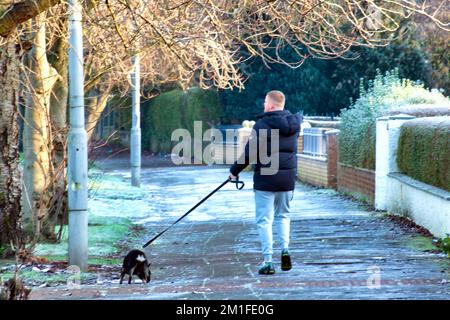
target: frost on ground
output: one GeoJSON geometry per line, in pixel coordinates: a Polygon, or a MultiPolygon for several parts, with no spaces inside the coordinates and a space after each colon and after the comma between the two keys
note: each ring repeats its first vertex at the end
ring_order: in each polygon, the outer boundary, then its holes
{"type": "MultiPolygon", "coordinates": [[[[90,268],[89,273],[81,273],[79,280],[83,283],[97,281],[100,272],[108,272],[119,273],[122,252],[128,250],[128,246],[132,245],[137,242],[137,230],[133,226],[134,217],[144,217],[147,207],[145,201],[145,191],[131,186],[124,176],[115,174],[107,175],[96,169],[90,169],[89,174],[89,215],[88,230],[89,262],[90,268]]],[[[21,267],[20,275],[28,286],[42,286],[64,284],[73,276],[67,263],[68,249],[68,226],[62,226],[61,243],[38,243],[33,254],[37,259],[21,267]]],[[[0,263],[0,279],[7,279],[13,276],[15,268],[14,262],[10,260],[5,260],[0,263]]],[[[56,226],[58,232],[61,226],[56,226]]],[[[111,278],[110,274],[104,277],[111,278]]]]}
{"type": "Polygon", "coordinates": [[[129,173],[114,171],[107,173],[94,169],[90,170],[89,191],[89,216],[102,217],[109,217],[130,218],[137,219],[147,217],[151,207],[149,204],[149,195],[156,187],[149,185],[142,185],[141,188],[131,186],[131,179],[129,173]]]}
{"type": "MultiPolygon", "coordinates": [[[[142,169],[142,182],[140,188],[131,186],[129,169],[110,170],[106,173],[96,168],[89,169],[89,199],[88,206],[89,216],[88,235],[90,272],[81,274],[80,279],[81,283],[96,283],[101,279],[117,280],[123,254],[132,247],[139,247],[147,240],[145,236],[152,236],[171,224],[227,178],[227,169],[216,169],[202,168],[200,176],[198,168],[188,167],[181,167],[168,170],[164,168],[142,169]],[[186,183],[192,187],[186,189],[186,183]]],[[[22,267],[20,274],[29,286],[50,286],[64,284],[73,276],[68,270],[67,260],[68,250],[68,226],[63,226],[61,243],[38,243],[33,254],[40,259],[22,267]]],[[[180,224],[219,219],[253,219],[253,203],[249,203],[248,207],[243,209],[236,195],[251,192],[251,176],[246,172],[246,189],[238,192],[233,185],[227,185],[209,199],[183,220],[180,224]]],[[[12,260],[0,262],[0,278],[7,279],[13,275],[15,268],[12,260]]]]}
{"type": "MultiPolygon", "coordinates": [[[[89,200],[90,212],[96,216],[121,217],[127,217],[137,224],[155,223],[159,222],[163,224],[175,220],[186,212],[218,186],[228,177],[228,169],[202,168],[200,176],[197,167],[177,167],[170,170],[163,168],[154,168],[142,169],[141,188],[131,187],[129,170],[114,170],[105,175],[98,171],[92,174],[91,183],[93,197],[89,200]]],[[[244,190],[238,192],[232,184],[226,185],[189,215],[184,221],[202,221],[213,220],[219,217],[223,219],[236,219],[236,212],[243,218],[249,219],[253,218],[254,204],[250,202],[246,208],[242,208],[237,195],[252,192],[251,173],[246,172],[242,174],[247,185],[244,190]]]]}
{"type": "MultiPolygon", "coordinates": [[[[193,167],[155,168],[142,168],[141,188],[131,186],[130,172],[128,168],[111,169],[105,172],[95,168],[89,170],[89,230],[89,257],[90,273],[81,274],[80,282],[85,283],[97,283],[101,278],[116,281],[124,253],[130,249],[139,247],[149,239],[170,225],[218,186],[228,177],[228,168],[206,167],[193,167]]],[[[226,185],[179,223],[171,232],[178,232],[189,226],[200,222],[239,221],[253,223],[254,215],[254,208],[252,182],[252,172],[242,172],[239,178],[247,184],[243,190],[238,190],[230,183],[226,185]],[[248,199],[244,206],[241,199],[248,199]]],[[[62,242],[57,244],[39,243],[36,248],[35,256],[42,258],[41,263],[33,263],[24,267],[21,274],[27,282],[34,286],[64,284],[72,274],[66,272],[68,248],[67,241],[68,227],[64,226],[62,232],[62,242]]],[[[14,265],[10,260],[0,264],[0,277],[6,278],[14,273],[14,265]]],[[[331,192],[327,190],[315,190],[315,196],[328,198],[331,192]]],[[[309,208],[302,204],[302,214],[307,218],[309,208]]],[[[298,190],[294,196],[294,200],[305,192],[298,190]]],[[[320,212],[325,218],[330,212],[320,212]]],[[[159,242],[165,241],[163,236],[159,242]]],[[[314,215],[319,214],[314,209],[314,215]]]]}
{"type": "MultiPolygon", "coordinates": [[[[257,278],[257,266],[260,261],[260,245],[254,217],[254,202],[251,172],[243,172],[239,177],[247,184],[243,190],[238,191],[232,183],[226,185],[189,215],[146,249],[147,258],[152,262],[152,281],[146,286],[134,277],[136,285],[119,285],[118,280],[122,259],[131,247],[137,248],[171,224],[228,178],[228,168],[200,166],[184,167],[142,168],[141,188],[131,187],[129,168],[118,166],[110,169],[105,173],[97,170],[90,171],[89,229],[90,243],[90,272],[80,274],[80,289],[71,289],[68,285],[55,288],[34,288],[31,299],[114,299],[182,299],[186,298],[237,299],[319,299],[342,298],[357,299],[448,298],[448,285],[448,261],[431,251],[430,239],[417,238],[417,234],[402,230],[393,222],[385,219],[357,203],[328,190],[314,188],[299,183],[295,189],[291,214],[291,241],[290,250],[294,258],[294,268],[288,273],[279,272],[270,279],[257,278]],[[383,286],[376,293],[366,287],[369,268],[375,265],[382,271],[383,286]],[[391,281],[406,281],[402,285],[391,281]]],[[[60,276],[59,282],[39,284],[50,286],[69,283],[74,274],[69,273],[64,255],[59,262],[34,264],[26,271],[40,281],[52,273],[60,276]]],[[[279,264],[279,250],[274,263],[279,264]]]]}

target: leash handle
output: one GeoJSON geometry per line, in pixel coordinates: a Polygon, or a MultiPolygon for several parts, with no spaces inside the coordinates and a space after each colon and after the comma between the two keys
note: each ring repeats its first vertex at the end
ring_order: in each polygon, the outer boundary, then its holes
{"type": "Polygon", "coordinates": [[[244,187],[244,183],[243,181],[239,181],[238,178],[235,180],[231,180],[233,179],[229,178],[226,180],[219,186],[210,193],[193,207],[188,211],[169,226],[150,240],[146,243],[143,245],[143,249],[149,245],[162,235],[174,225],[178,223],[180,221],[204,202],[211,196],[229,182],[235,183],[238,190],[240,190],[244,187]]]}
{"type": "Polygon", "coordinates": [[[239,177],[238,177],[234,180],[230,178],[229,177],[229,181],[232,183],[235,183],[236,189],[241,190],[243,189],[245,185],[244,182],[239,180],[239,177]]]}

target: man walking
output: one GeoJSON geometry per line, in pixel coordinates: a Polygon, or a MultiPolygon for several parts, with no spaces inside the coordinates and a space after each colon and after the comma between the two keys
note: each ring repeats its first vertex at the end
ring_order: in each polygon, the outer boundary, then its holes
{"type": "Polygon", "coordinates": [[[237,179],[239,174],[253,159],[251,159],[252,152],[250,145],[257,146],[254,168],[254,188],[257,226],[261,243],[264,261],[258,272],[262,274],[274,274],[275,270],[272,262],[273,248],[273,241],[272,226],[275,220],[282,250],[281,259],[281,270],[286,271],[291,270],[291,258],[289,253],[290,223],[290,202],[293,198],[293,192],[295,185],[297,166],[296,154],[297,150],[297,141],[301,123],[301,116],[292,114],[288,110],[284,110],[285,96],[281,91],[271,91],[265,96],[264,113],[258,116],[258,120],[253,127],[254,133],[249,139],[256,139],[256,143],[247,143],[244,152],[239,161],[236,161],[230,169],[230,179],[237,179]],[[271,157],[277,157],[278,169],[268,175],[266,170],[271,164],[262,164],[262,149],[268,150],[267,155],[271,157]],[[279,131],[278,150],[271,150],[272,139],[277,136],[273,134],[274,129],[279,131]],[[265,131],[267,138],[265,142],[261,140],[265,131]]]}

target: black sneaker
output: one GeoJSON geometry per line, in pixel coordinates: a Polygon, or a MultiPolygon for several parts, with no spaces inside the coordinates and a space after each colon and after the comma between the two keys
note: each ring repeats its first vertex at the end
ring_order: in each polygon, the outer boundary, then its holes
{"type": "Polygon", "coordinates": [[[274,270],[273,263],[271,262],[264,262],[264,264],[258,271],[259,274],[269,275],[270,274],[274,274],[275,272],[275,268],[274,270]]]}
{"type": "Polygon", "coordinates": [[[281,269],[284,271],[289,271],[292,267],[290,254],[289,253],[286,249],[282,251],[281,258],[281,269]]]}

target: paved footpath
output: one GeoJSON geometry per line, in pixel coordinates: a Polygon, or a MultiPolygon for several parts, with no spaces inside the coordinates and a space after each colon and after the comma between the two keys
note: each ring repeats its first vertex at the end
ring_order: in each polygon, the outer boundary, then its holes
{"type": "MultiPolygon", "coordinates": [[[[450,299],[450,260],[442,254],[427,250],[429,240],[388,219],[381,213],[374,212],[329,190],[315,189],[301,184],[297,184],[292,205],[291,240],[290,250],[293,260],[293,269],[287,273],[280,270],[280,251],[275,243],[274,261],[276,265],[276,274],[272,276],[257,275],[257,266],[261,261],[260,246],[254,221],[254,207],[251,172],[245,172],[240,176],[246,183],[245,189],[238,192],[232,184],[227,185],[146,249],[152,263],[152,280],[147,286],[137,282],[131,285],[118,285],[117,280],[101,285],[87,285],[72,289],[56,288],[45,288],[34,290],[32,298],[40,299],[267,299],[450,299]]],[[[147,228],[149,239],[181,215],[227,178],[227,168],[197,167],[151,168],[142,170],[142,184],[144,189],[148,188],[148,203],[152,209],[147,219],[139,221],[147,228]]],[[[129,175],[126,170],[112,170],[111,173],[129,175]]]]}

